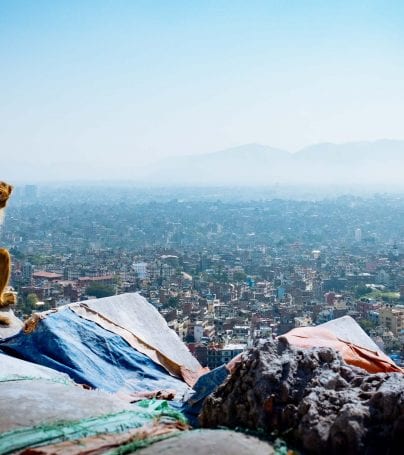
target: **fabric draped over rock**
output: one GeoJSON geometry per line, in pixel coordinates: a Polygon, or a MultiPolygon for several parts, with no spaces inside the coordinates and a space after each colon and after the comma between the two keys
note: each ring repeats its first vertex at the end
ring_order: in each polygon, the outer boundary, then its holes
{"type": "Polygon", "coordinates": [[[111,392],[131,392],[159,390],[174,390],[178,396],[182,396],[189,387],[181,380],[172,376],[161,366],[142,353],[134,349],[120,336],[103,328],[98,325],[79,316],[67,307],[59,311],[50,313],[39,321],[35,329],[30,333],[21,332],[0,344],[0,348],[7,353],[67,374],[77,383],[88,385],[92,387],[111,392]]]}

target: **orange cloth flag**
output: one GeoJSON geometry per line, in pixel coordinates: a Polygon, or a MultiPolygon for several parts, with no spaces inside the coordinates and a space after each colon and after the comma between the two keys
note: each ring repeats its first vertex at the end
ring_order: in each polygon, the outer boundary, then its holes
{"type": "Polygon", "coordinates": [[[398,366],[387,356],[381,351],[373,351],[341,339],[329,330],[319,326],[315,327],[302,327],[294,329],[279,337],[280,340],[285,339],[290,345],[304,349],[316,347],[330,347],[340,352],[344,360],[348,364],[362,368],[370,373],[389,372],[397,372],[404,373],[403,369],[398,366]]]}

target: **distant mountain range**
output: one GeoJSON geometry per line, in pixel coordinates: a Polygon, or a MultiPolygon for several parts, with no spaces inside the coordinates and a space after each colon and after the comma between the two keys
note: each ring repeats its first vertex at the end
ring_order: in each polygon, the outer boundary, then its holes
{"type": "Polygon", "coordinates": [[[119,183],[124,182],[144,186],[272,186],[276,184],[293,185],[309,184],[320,185],[328,184],[341,186],[354,185],[404,187],[404,140],[380,140],[372,142],[353,142],[341,144],[323,143],[309,146],[294,153],[260,144],[249,144],[212,153],[170,157],[142,167],[136,165],[136,156],[125,155],[124,151],[119,151],[105,159],[94,158],[95,152],[84,157],[74,155],[70,156],[54,153],[51,159],[44,159],[40,156],[32,155],[23,158],[11,154],[2,164],[0,178],[16,184],[30,182],[103,182],[107,181],[119,183]]]}
{"type": "Polygon", "coordinates": [[[404,141],[396,140],[380,140],[372,142],[354,142],[341,144],[323,143],[306,147],[295,153],[258,144],[250,144],[207,154],[176,157],[165,159],[143,170],[142,175],[144,180],[152,184],[201,185],[272,185],[277,183],[292,184],[368,184],[404,185],[404,141]]]}

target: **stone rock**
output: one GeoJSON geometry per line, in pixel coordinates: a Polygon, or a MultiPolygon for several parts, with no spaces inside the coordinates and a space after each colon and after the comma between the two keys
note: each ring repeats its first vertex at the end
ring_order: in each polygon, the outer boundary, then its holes
{"type": "Polygon", "coordinates": [[[211,395],[205,400],[200,417],[202,427],[225,426],[231,428],[238,427],[264,431],[268,434],[276,432],[303,450],[312,453],[362,453],[371,454],[392,453],[404,445],[404,376],[399,373],[387,373],[369,374],[363,370],[345,364],[338,352],[330,348],[298,349],[289,346],[280,341],[262,342],[244,355],[243,359],[230,377],[211,395]]]}

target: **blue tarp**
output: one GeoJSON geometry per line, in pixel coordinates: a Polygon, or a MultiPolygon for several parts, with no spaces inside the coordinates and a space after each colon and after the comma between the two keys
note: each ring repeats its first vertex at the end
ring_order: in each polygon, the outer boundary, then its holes
{"type": "Polygon", "coordinates": [[[193,388],[194,392],[183,404],[179,409],[182,411],[187,418],[189,422],[193,427],[199,427],[198,417],[205,399],[212,393],[224,382],[229,375],[229,371],[224,364],[213,370],[206,373],[198,379],[193,388]]]}
{"type": "Polygon", "coordinates": [[[75,382],[114,393],[119,390],[130,392],[172,389],[182,394],[189,388],[182,380],[172,377],[165,369],[143,354],[131,347],[122,337],[102,328],[97,324],[80,317],[68,308],[51,313],[39,322],[35,330],[29,334],[22,332],[0,343],[0,349],[9,354],[68,374],[75,382]]]}

